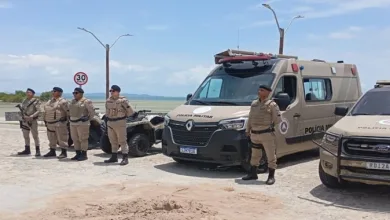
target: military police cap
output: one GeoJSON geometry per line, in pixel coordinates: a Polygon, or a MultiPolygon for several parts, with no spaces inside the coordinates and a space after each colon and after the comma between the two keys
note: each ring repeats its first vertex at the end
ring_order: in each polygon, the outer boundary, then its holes
{"type": "Polygon", "coordinates": [[[74,89],[74,91],[80,93],[84,93],[84,90],[81,88],[78,87],[74,89]]]}
{"type": "Polygon", "coordinates": [[[269,86],[265,85],[261,85],[260,84],[259,89],[264,89],[268,91],[272,91],[272,90],[269,86]]]}
{"type": "Polygon", "coordinates": [[[59,92],[63,92],[63,89],[59,87],[53,87],[53,91],[59,92]]]}
{"type": "Polygon", "coordinates": [[[114,92],[115,91],[120,92],[121,90],[121,88],[117,85],[112,85],[111,88],[114,92]]]}
{"type": "Polygon", "coordinates": [[[35,91],[33,89],[29,88],[27,88],[27,91],[29,91],[33,93],[34,95],[35,93],[35,91]]]}

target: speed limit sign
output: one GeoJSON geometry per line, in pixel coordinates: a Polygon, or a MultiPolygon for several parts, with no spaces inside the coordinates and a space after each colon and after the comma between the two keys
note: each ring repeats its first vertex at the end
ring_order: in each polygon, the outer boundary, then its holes
{"type": "Polygon", "coordinates": [[[86,84],[88,81],[88,77],[86,73],[82,72],[77,72],[74,76],[74,81],[77,85],[81,86],[86,84]]]}

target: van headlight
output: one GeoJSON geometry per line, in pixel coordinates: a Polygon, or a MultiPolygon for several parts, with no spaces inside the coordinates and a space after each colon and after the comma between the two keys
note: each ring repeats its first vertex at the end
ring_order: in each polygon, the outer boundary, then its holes
{"type": "Polygon", "coordinates": [[[231,130],[242,130],[246,128],[246,125],[248,118],[244,117],[240,117],[240,118],[231,119],[223,120],[219,122],[219,127],[220,129],[231,130]]]}
{"type": "Polygon", "coordinates": [[[169,116],[165,115],[164,118],[164,126],[168,126],[170,120],[169,116]]]}

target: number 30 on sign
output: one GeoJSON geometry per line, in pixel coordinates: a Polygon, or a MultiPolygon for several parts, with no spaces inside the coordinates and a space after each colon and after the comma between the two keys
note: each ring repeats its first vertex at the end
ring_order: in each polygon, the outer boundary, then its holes
{"type": "Polygon", "coordinates": [[[86,84],[88,81],[88,77],[86,73],[82,72],[77,72],[74,76],[74,81],[77,85],[81,86],[86,84]]]}

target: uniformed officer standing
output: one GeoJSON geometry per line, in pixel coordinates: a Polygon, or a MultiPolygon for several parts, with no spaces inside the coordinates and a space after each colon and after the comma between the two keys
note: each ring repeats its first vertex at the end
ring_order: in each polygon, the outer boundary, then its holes
{"type": "Polygon", "coordinates": [[[44,106],[44,121],[46,125],[47,129],[47,135],[49,142],[50,151],[43,157],[56,157],[56,149],[57,143],[62,149],[62,153],[57,157],[60,159],[67,157],[68,139],[69,135],[67,126],[69,110],[68,107],[68,101],[62,97],[63,90],[59,87],[54,87],[52,91],[52,97],[44,106]]]}
{"type": "Polygon", "coordinates": [[[262,151],[261,146],[263,146],[268,160],[269,174],[266,184],[270,185],[274,184],[275,180],[274,176],[275,172],[277,159],[276,158],[276,137],[274,131],[274,127],[281,122],[280,115],[280,111],[278,105],[273,100],[268,98],[271,91],[271,88],[265,85],[260,85],[258,92],[259,99],[252,102],[247,125],[246,132],[247,136],[250,136],[252,144],[252,151],[250,165],[251,163],[251,168],[247,176],[243,177],[242,180],[251,180],[258,179],[257,172],[257,168],[262,157],[262,151]]]}
{"type": "Polygon", "coordinates": [[[128,117],[134,114],[134,111],[130,105],[128,100],[124,97],[119,95],[121,90],[119,86],[113,85],[110,90],[111,94],[110,98],[108,98],[105,105],[106,109],[106,116],[108,131],[108,135],[112,148],[112,154],[110,159],[103,161],[106,163],[111,163],[118,162],[117,153],[120,144],[123,157],[120,165],[128,165],[128,147],[127,142],[126,123],[128,117]]]}
{"type": "Polygon", "coordinates": [[[91,100],[87,99],[83,96],[85,91],[81,88],[75,88],[73,93],[74,99],[70,102],[69,107],[70,134],[73,141],[76,154],[71,160],[83,161],[88,159],[87,155],[88,147],[88,143],[90,122],[93,118],[95,114],[94,107],[91,100]]]}
{"type": "Polygon", "coordinates": [[[34,98],[35,92],[33,89],[29,88],[26,91],[26,97],[21,104],[20,107],[23,111],[23,115],[21,115],[21,127],[23,135],[25,142],[25,150],[17,153],[20,155],[31,155],[30,142],[30,130],[33,137],[35,145],[36,152],[35,156],[40,156],[40,142],[38,132],[38,124],[37,120],[41,111],[40,107],[41,103],[38,98],[34,98]]]}

